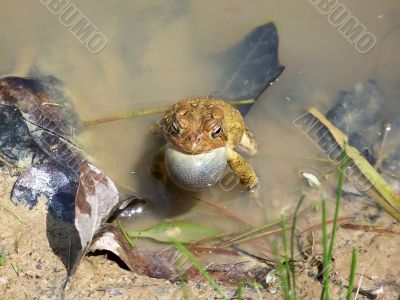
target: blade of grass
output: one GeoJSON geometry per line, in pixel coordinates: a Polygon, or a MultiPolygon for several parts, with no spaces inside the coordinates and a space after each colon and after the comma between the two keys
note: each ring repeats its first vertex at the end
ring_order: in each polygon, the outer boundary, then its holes
{"type": "MultiPolygon", "coordinates": [[[[231,238],[215,245],[219,246],[231,245],[240,243],[263,236],[281,231],[281,228],[276,229],[266,232],[264,231],[276,225],[280,225],[280,220],[276,221],[262,225],[246,231],[238,233],[231,233],[224,236],[220,236],[219,238],[226,238],[230,237],[231,238]]],[[[306,209],[301,212],[303,216],[314,213],[312,209],[306,209]]],[[[293,215],[286,218],[287,221],[293,219],[293,215]]]]}
{"type": "Polygon", "coordinates": [[[281,215],[281,219],[282,237],[282,242],[284,254],[284,265],[286,276],[287,284],[288,288],[289,296],[291,295],[291,274],[288,252],[287,238],[286,235],[286,225],[285,216],[283,215],[281,215]]]}
{"type": "Polygon", "coordinates": [[[283,297],[285,300],[290,299],[289,296],[289,291],[287,283],[287,279],[285,275],[284,277],[284,268],[282,264],[278,248],[277,242],[275,239],[272,243],[272,249],[274,250],[276,263],[278,271],[280,276],[281,282],[281,286],[283,293],[283,297]]]}
{"type": "Polygon", "coordinates": [[[246,236],[240,239],[237,239],[233,241],[224,242],[220,245],[218,246],[228,247],[246,242],[251,240],[256,239],[277,233],[281,232],[282,230],[282,228],[278,228],[276,229],[271,230],[260,232],[261,233],[256,233],[252,235],[246,236]]]}
{"type": "Polygon", "coordinates": [[[329,255],[329,259],[331,259],[333,254],[334,241],[335,239],[337,227],[339,212],[340,207],[342,198],[343,187],[344,181],[345,168],[346,168],[348,161],[344,159],[344,162],[340,164],[339,170],[338,183],[338,187],[336,196],[335,211],[333,221],[332,231],[331,236],[328,255],[329,255]]]}
{"type": "Polygon", "coordinates": [[[293,295],[295,300],[297,298],[296,293],[296,277],[294,265],[294,257],[295,237],[295,231],[297,219],[297,216],[300,208],[305,198],[304,194],[298,202],[295,211],[292,224],[291,233],[290,249],[291,253],[291,271],[292,275],[293,295]]]}
{"type": "Polygon", "coordinates": [[[329,278],[330,264],[330,260],[328,252],[327,230],[327,217],[325,200],[323,198],[322,203],[322,235],[323,257],[323,285],[321,293],[321,300],[325,299],[329,300],[329,278]]]}
{"type": "Polygon", "coordinates": [[[184,263],[182,259],[185,257],[181,257],[176,263],[176,267],[178,271],[179,281],[179,285],[182,290],[183,297],[185,300],[189,300],[190,299],[189,294],[189,290],[185,279],[184,272],[185,274],[183,267],[184,263]]]}
{"type": "Polygon", "coordinates": [[[129,245],[132,249],[135,249],[136,247],[132,240],[129,236],[128,233],[125,228],[121,223],[119,219],[116,219],[116,222],[120,229],[125,239],[129,245]]]}
{"type": "Polygon", "coordinates": [[[237,300],[243,300],[243,287],[244,285],[243,281],[239,281],[237,289],[237,300]]]}
{"type": "Polygon", "coordinates": [[[347,293],[346,300],[350,300],[351,298],[352,293],[354,285],[355,274],[357,259],[357,254],[356,249],[353,248],[352,253],[351,269],[350,271],[348,288],[347,293]]]}
{"type": "Polygon", "coordinates": [[[336,197],[335,206],[335,210],[330,241],[329,248],[327,246],[327,228],[326,205],[323,199],[322,206],[322,217],[323,225],[322,229],[323,241],[323,286],[321,294],[321,300],[325,295],[325,299],[329,300],[329,276],[331,264],[331,260],[333,255],[333,250],[337,227],[338,223],[339,211],[341,203],[344,180],[344,176],[346,167],[349,161],[346,152],[344,151],[341,156],[341,163],[339,167],[338,183],[338,187],[336,197]]]}
{"type": "Polygon", "coordinates": [[[220,297],[223,299],[228,299],[226,295],[222,292],[221,288],[219,285],[209,274],[201,265],[200,263],[195,257],[183,244],[176,240],[172,239],[171,240],[171,241],[179,251],[187,257],[190,262],[194,265],[201,275],[205,277],[218,295],[220,297]]]}

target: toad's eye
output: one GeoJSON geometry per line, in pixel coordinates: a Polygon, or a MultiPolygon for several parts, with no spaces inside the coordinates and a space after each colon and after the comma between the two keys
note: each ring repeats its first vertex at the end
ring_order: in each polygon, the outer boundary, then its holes
{"type": "Polygon", "coordinates": [[[212,134],[210,135],[214,138],[216,138],[220,136],[222,132],[222,128],[221,125],[217,125],[213,130],[212,134]]]}
{"type": "Polygon", "coordinates": [[[171,129],[172,133],[177,134],[179,134],[180,130],[178,123],[175,121],[171,124],[171,129]]]}

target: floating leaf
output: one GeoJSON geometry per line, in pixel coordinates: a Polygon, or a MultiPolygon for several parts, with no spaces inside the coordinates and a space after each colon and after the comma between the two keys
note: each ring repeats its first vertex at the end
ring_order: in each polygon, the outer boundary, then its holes
{"type": "MultiPolygon", "coordinates": [[[[321,113],[315,108],[310,108],[309,111],[329,132],[334,140],[353,162],[355,167],[359,170],[364,177],[363,179],[367,180],[370,187],[366,189],[366,193],[380,204],[384,208],[397,219],[400,220],[400,197],[375,169],[360,153],[355,147],[348,145],[348,138],[337,128],[321,113]]],[[[369,186],[364,184],[364,186],[369,186]]]]}
{"type": "Polygon", "coordinates": [[[147,229],[140,231],[127,231],[129,238],[144,237],[153,239],[162,242],[171,242],[172,239],[182,243],[190,243],[214,236],[219,233],[214,229],[205,227],[197,224],[177,222],[170,222],[166,223],[157,224],[147,229]]]}

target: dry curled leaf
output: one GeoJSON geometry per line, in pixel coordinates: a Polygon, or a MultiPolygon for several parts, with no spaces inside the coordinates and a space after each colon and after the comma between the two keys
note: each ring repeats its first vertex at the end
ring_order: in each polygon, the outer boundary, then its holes
{"type": "Polygon", "coordinates": [[[101,171],[89,163],[85,162],[81,167],[78,189],[75,199],[75,227],[78,233],[80,246],[81,248],[75,259],[74,263],[70,269],[67,281],[67,287],[82,259],[88,251],[94,237],[101,228],[102,224],[107,220],[112,210],[119,201],[119,193],[113,182],[101,171]]]}

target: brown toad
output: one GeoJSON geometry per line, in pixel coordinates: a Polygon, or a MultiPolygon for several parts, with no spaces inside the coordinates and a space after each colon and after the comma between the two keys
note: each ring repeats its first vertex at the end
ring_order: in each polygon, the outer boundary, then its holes
{"type": "Polygon", "coordinates": [[[258,177],[248,162],[238,153],[234,149],[239,147],[250,154],[256,154],[257,148],[252,133],[245,127],[243,119],[239,111],[231,105],[219,99],[212,99],[199,97],[182,100],[173,105],[168,109],[160,123],[167,145],[161,148],[155,157],[151,170],[153,175],[159,179],[166,178],[166,173],[176,185],[188,190],[201,190],[218,182],[224,173],[227,164],[239,177],[242,187],[247,190],[253,189],[258,184],[258,177]]]}

